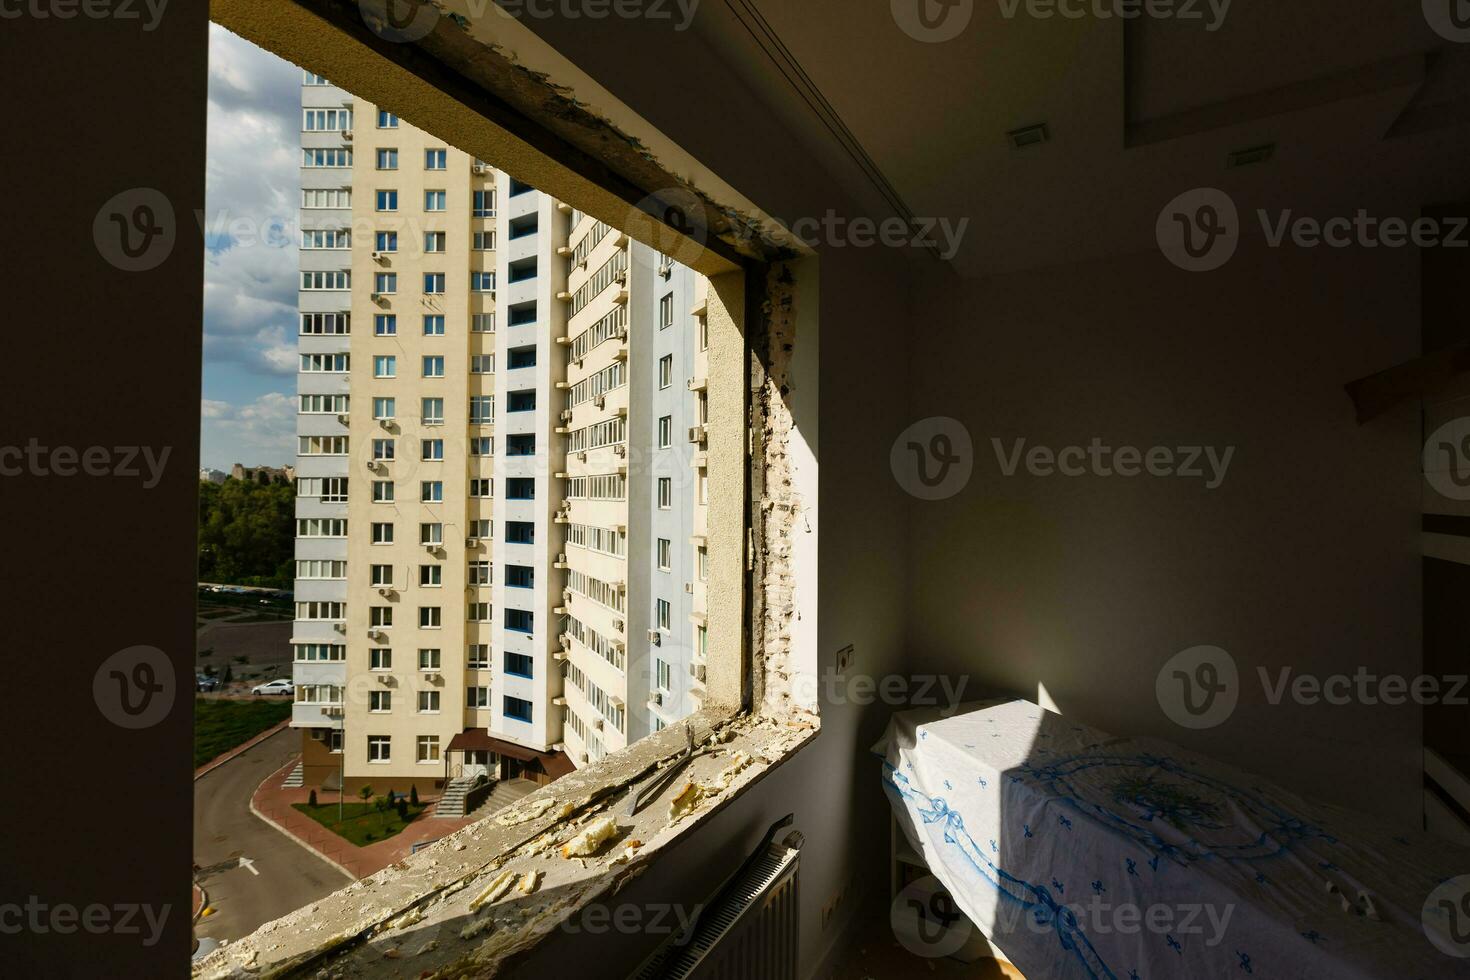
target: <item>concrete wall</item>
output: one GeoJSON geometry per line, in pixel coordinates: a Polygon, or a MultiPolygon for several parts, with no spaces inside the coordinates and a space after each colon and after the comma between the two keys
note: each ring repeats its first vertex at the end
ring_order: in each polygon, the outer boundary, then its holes
{"type": "Polygon", "coordinates": [[[908,631],[911,669],[963,673],[975,688],[995,685],[1035,697],[1041,683],[1063,713],[1119,734],[1155,734],[1278,780],[1291,788],[1418,826],[1420,711],[1407,707],[1268,704],[1257,671],[1351,675],[1358,667],[1413,676],[1420,668],[1418,517],[1418,414],[1411,405],[1360,428],[1341,385],[1417,355],[1418,264],[1411,252],[1250,248],[1244,246],[1224,268],[1203,275],[1177,271],[1155,252],[989,280],[935,280],[921,290],[909,379],[911,420],[948,415],[964,423],[975,442],[975,471],[966,490],[947,500],[910,502],[908,631]],[[1211,491],[1189,478],[1002,475],[990,439],[1060,447],[1097,437],[1113,445],[1236,447],[1222,485],[1211,491]],[[1212,730],[1188,731],[1168,721],[1155,696],[1155,675],[1173,654],[1202,643],[1222,647],[1237,661],[1244,690],[1233,716],[1212,730]]]}

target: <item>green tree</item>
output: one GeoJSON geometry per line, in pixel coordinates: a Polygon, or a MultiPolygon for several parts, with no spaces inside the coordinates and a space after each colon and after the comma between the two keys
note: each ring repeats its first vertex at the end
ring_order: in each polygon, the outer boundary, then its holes
{"type": "Polygon", "coordinates": [[[294,572],[294,488],[289,482],[279,481],[264,484],[230,478],[219,484],[201,481],[199,494],[198,574],[200,581],[290,589],[294,572]]]}

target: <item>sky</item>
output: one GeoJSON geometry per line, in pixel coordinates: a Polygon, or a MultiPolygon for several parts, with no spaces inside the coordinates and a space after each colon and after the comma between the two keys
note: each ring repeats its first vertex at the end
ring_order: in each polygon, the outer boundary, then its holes
{"type": "Polygon", "coordinates": [[[201,219],[206,248],[204,301],[203,394],[201,409],[201,466],[228,471],[233,463],[280,466],[294,461],[298,239],[296,228],[299,200],[300,69],[213,24],[210,28],[210,48],[206,204],[201,219]]]}

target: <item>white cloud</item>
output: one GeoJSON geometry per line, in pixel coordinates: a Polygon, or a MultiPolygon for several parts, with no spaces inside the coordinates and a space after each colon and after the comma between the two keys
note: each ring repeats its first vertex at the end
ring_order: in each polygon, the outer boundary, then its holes
{"type": "Polygon", "coordinates": [[[291,65],[212,24],[211,31],[208,124],[208,159],[205,212],[196,216],[206,240],[204,323],[205,356],[211,363],[234,362],[253,373],[282,377],[295,373],[292,337],[295,331],[298,257],[296,235],[299,177],[299,72],[291,65]]]}
{"type": "Polygon", "coordinates": [[[256,465],[278,466],[295,461],[296,401],[289,395],[279,392],[270,392],[246,404],[237,406],[225,402],[206,399],[201,402],[201,455],[204,465],[227,469],[234,462],[256,465]]]}

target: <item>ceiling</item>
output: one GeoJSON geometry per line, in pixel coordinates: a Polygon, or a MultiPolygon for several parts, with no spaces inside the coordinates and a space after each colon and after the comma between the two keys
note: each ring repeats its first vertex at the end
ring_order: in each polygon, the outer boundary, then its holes
{"type": "Polygon", "coordinates": [[[1470,43],[1452,44],[1433,32],[1419,3],[1359,5],[1350,17],[1336,0],[1228,4],[1216,30],[1207,0],[1189,1],[1203,19],[1033,18],[1024,0],[955,0],[951,16],[970,18],[955,38],[933,44],[912,38],[897,23],[919,1],[938,14],[938,0],[800,0],[707,0],[696,24],[711,47],[786,114],[788,127],[813,143],[870,213],[971,219],[953,267],[964,275],[983,275],[1154,249],[1154,219],[1171,197],[1198,186],[1225,189],[1249,222],[1257,208],[1326,217],[1356,212],[1412,217],[1419,204],[1470,200],[1470,43]],[[1004,135],[1013,128],[1045,122],[1051,139],[1045,144],[1013,150],[1004,135]],[[1229,152],[1265,143],[1277,145],[1268,162],[1227,169],[1229,152]]]}

